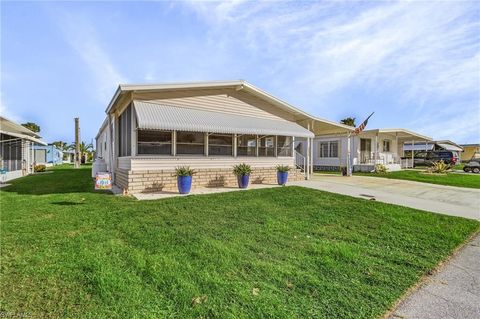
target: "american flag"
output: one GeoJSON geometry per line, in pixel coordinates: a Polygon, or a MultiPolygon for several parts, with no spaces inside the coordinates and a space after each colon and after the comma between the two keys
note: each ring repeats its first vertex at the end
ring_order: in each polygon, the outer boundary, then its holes
{"type": "Polygon", "coordinates": [[[363,131],[367,125],[369,119],[374,113],[373,111],[356,129],[355,127],[354,134],[357,135],[363,131]]]}

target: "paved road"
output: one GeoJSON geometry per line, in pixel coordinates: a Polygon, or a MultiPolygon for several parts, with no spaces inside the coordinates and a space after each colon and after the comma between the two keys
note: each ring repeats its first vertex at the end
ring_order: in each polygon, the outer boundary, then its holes
{"type": "Polygon", "coordinates": [[[459,319],[480,319],[480,234],[475,239],[469,243],[444,265],[440,271],[427,279],[421,287],[402,301],[389,318],[392,319],[436,319],[440,318],[459,319]]]}
{"type": "Polygon", "coordinates": [[[379,201],[455,216],[460,216],[468,218],[480,220],[480,189],[463,188],[407,181],[382,178],[359,176],[344,177],[335,175],[320,175],[315,174],[309,181],[292,182],[288,185],[298,185],[367,199],[374,198],[379,201]]]}

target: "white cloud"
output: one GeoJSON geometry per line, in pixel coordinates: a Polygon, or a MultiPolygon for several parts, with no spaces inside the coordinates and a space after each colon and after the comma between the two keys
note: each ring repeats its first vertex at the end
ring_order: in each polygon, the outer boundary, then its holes
{"type": "MultiPolygon", "coordinates": [[[[351,89],[370,91],[374,95],[390,94],[387,98],[404,106],[400,117],[407,123],[398,123],[397,126],[415,126],[434,136],[446,137],[446,133],[467,138],[480,138],[476,127],[480,126],[479,110],[480,64],[480,5],[475,2],[384,2],[346,2],[298,2],[265,2],[193,3],[190,7],[211,26],[209,36],[221,48],[231,48],[233,56],[239,47],[245,49],[252,60],[265,62],[259,73],[265,73],[275,87],[289,83],[290,99],[320,101],[347,93],[351,89]],[[458,129],[459,122],[467,123],[468,129],[458,129]],[[446,108],[446,112],[439,112],[439,108],[446,108]],[[472,115],[468,117],[463,111],[472,115]]],[[[383,113],[389,112],[388,106],[383,106],[383,113]]],[[[358,101],[358,106],[362,107],[362,101],[358,101]]]]}
{"type": "Polygon", "coordinates": [[[96,29],[91,21],[82,15],[56,9],[52,15],[64,35],[65,40],[79,56],[87,68],[92,79],[91,88],[99,102],[107,103],[113,94],[118,84],[128,82],[126,77],[124,77],[115,65],[111,57],[102,44],[96,29]]]}
{"type": "Polygon", "coordinates": [[[4,101],[2,92],[0,92],[0,115],[9,119],[15,122],[22,122],[23,120],[22,118],[13,112],[12,111],[10,108],[8,108],[4,101]]]}

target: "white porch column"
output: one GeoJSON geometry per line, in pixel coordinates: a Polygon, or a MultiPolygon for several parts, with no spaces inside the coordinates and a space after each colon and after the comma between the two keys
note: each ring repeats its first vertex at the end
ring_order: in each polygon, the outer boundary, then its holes
{"type": "Polygon", "coordinates": [[[375,136],[375,147],[374,160],[374,164],[377,164],[378,158],[378,131],[375,136]]]}
{"type": "Polygon", "coordinates": [[[177,146],[176,144],[177,136],[176,131],[172,131],[172,146],[171,150],[172,152],[172,156],[176,156],[177,151],[176,146],[177,146]]]}
{"type": "Polygon", "coordinates": [[[237,134],[234,134],[233,149],[233,156],[236,157],[237,157],[237,134]]]}
{"type": "Polygon", "coordinates": [[[204,155],[208,157],[209,155],[209,133],[204,133],[204,155]]]}
{"type": "Polygon", "coordinates": [[[351,162],[351,138],[350,133],[347,133],[347,155],[346,160],[347,176],[351,176],[352,175],[351,162]]]}
{"type": "MultiPolygon", "coordinates": [[[[305,171],[307,181],[310,177],[310,167],[309,169],[310,161],[310,143],[311,145],[310,137],[307,137],[307,142],[306,159],[306,164],[304,169],[305,171]]],[[[310,123],[307,124],[307,128],[310,132],[310,123]]]]}
{"type": "MultiPolygon", "coordinates": [[[[314,159],[314,139],[313,137],[311,141],[311,145],[310,160],[311,160],[310,165],[310,174],[313,175],[314,159]]],[[[315,122],[313,121],[311,121],[311,130],[315,135],[314,130],[314,126],[315,122]]]]}
{"type": "Polygon", "coordinates": [[[411,145],[412,145],[411,156],[412,164],[411,162],[412,166],[411,164],[412,169],[414,166],[414,140],[412,140],[411,145]]]}

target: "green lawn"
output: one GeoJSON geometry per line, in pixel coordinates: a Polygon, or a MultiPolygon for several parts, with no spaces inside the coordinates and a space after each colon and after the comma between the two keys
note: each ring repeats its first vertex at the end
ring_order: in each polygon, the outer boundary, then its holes
{"type": "Polygon", "coordinates": [[[425,170],[400,170],[402,171],[389,172],[385,174],[365,173],[354,173],[354,175],[366,176],[370,176],[394,179],[398,179],[414,181],[435,184],[451,186],[471,188],[480,188],[480,175],[476,174],[468,174],[448,173],[443,175],[441,174],[428,174],[423,171],[425,170]]]}
{"type": "Polygon", "coordinates": [[[59,168],[50,173],[26,177],[15,181],[0,192],[1,216],[1,257],[0,310],[2,314],[20,314],[30,318],[375,318],[386,312],[404,292],[445,258],[479,228],[479,222],[298,187],[286,187],[138,202],[132,199],[91,191],[90,171],[89,167],[78,170],[59,168]]]}

